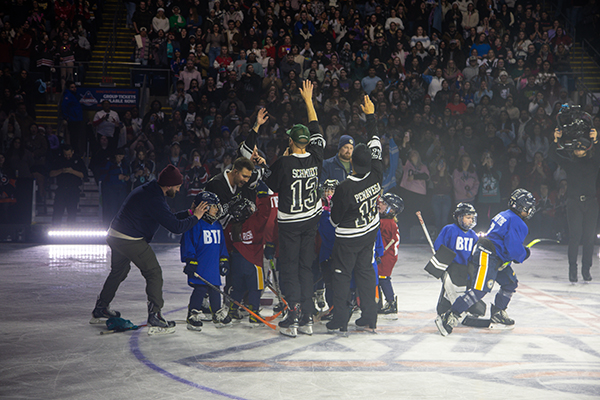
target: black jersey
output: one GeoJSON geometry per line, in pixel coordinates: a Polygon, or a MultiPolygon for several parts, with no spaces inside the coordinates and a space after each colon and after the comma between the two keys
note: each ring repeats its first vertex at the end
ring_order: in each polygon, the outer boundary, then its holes
{"type": "Polygon", "coordinates": [[[381,143],[377,135],[375,118],[372,114],[367,116],[367,133],[372,136],[367,145],[371,152],[371,171],[360,178],[354,175],[348,176],[336,189],[331,201],[332,205],[331,210],[330,220],[335,227],[336,239],[352,239],[361,240],[366,237],[375,237],[380,224],[377,203],[382,187],[383,174],[382,151],[381,143]]]}
{"type": "Polygon", "coordinates": [[[279,158],[271,167],[271,176],[265,181],[272,191],[278,193],[278,223],[300,223],[313,220],[317,221],[322,211],[321,199],[318,193],[319,179],[322,167],[325,141],[319,130],[318,121],[311,121],[308,126],[311,135],[305,154],[294,154],[279,158]]]}

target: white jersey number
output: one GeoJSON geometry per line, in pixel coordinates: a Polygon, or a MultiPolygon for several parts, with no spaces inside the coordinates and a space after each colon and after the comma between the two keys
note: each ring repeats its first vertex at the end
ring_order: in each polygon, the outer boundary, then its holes
{"type": "Polygon", "coordinates": [[[377,197],[375,197],[362,202],[359,208],[360,216],[355,221],[355,228],[362,228],[366,226],[372,222],[375,218],[377,214],[377,197]]]}
{"type": "Polygon", "coordinates": [[[294,181],[291,186],[292,194],[292,204],[290,210],[293,213],[299,213],[310,210],[315,206],[317,199],[317,193],[318,177],[312,177],[304,181],[299,179],[294,181]]]}

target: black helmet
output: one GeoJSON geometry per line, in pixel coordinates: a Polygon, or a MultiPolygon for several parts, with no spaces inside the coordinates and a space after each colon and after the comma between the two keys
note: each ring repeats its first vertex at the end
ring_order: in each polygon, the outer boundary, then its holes
{"type": "Polygon", "coordinates": [[[239,197],[229,208],[229,213],[232,217],[235,222],[244,222],[255,212],[257,208],[254,202],[250,200],[243,197],[239,197]]]}
{"type": "Polygon", "coordinates": [[[335,190],[339,184],[339,181],[336,179],[327,179],[322,183],[320,187],[323,194],[323,196],[326,191],[335,191],[335,190]]]}
{"type": "Polygon", "coordinates": [[[592,117],[588,113],[583,111],[579,105],[570,106],[566,104],[562,106],[557,115],[557,128],[563,133],[558,143],[566,150],[588,150],[592,147],[592,142],[589,136],[590,131],[594,128],[592,117]]]}
{"type": "Polygon", "coordinates": [[[457,205],[455,210],[453,213],[453,217],[456,223],[462,230],[467,231],[475,227],[477,223],[477,214],[476,210],[472,204],[464,202],[466,203],[461,202],[457,205]],[[462,218],[466,215],[473,215],[473,222],[466,226],[462,218]]]}
{"type": "Polygon", "coordinates": [[[527,213],[526,217],[523,219],[530,219],[536,211],[535,204],[535,199],[529,191],[519,188],[512,192],[508,202],[509,207],[520,215],[523,211],[527,213]]]}
{"type": "Polygon", "coordinates": [[[391,214],[395,215],[401,213],[404,209],[404,203],[402,198],[395,194],[391,193],[384,193],[380,198],[388,207],[386,214],[391,214]]]}
{"type": "Polygon", "coordinates": [[[194,204],[197,206],[202,202],[206,202],[209,205],[214,205],[218,207],[218,211],[215,216],[211,216],[208,211],[204,213],[202,218],[206,221],[211,224],[220,219],[223,214],[223,210],[218,197],[215,193],[210,192],[204,191],[195,196],[194,204]]]}

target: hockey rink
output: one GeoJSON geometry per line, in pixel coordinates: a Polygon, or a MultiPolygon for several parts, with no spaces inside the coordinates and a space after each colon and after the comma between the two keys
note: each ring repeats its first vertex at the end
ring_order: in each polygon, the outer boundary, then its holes
{"type": "MultiPolygon", "coordinates": [[[[36,245],[0,244],[0,398],[5,399],[299,399],[600,399],[600,270],[597,255],[591,272],[594,280],[588,284],[569,285],[567,277],[566,246],[541,244],[532,249],[532,257],[522,265],[513,266],[521,283],[507,311],[517,324],[512,332],[460,327],[447,337],[442,337],[434,326],[435,308],[441,284],[422,269],[431,255],[428,245],[400,245],[400,258],[392,277],[399,304],[398,319],[378,318],[378,334],[355,332],[352,318],[349,338],[326,334],[325,324],[315,323],[315,335],[288,338],[267,327],[251,328],[246,320],[230,328],[217,329],[207,322],[201,332],[187,331],[185,323],[179,323],[175,335],[148,336],[146,329],[100,336],[106,326],[89,324],[92,308],[109,270],[110,251],[106,245],[36,245]]],[[[178,245],[153,245],[163,268],[166,319],[184,320],[191,291],[183,274],[178,245]]],[[[146,322],[144,279],[134,266],[111,306],[136,325],[146,322]]],[[[484,298],[489,307],[496,290],[484,298]]],[[[271,315],[271,308],[264,306],[262,315],[271,315]]]]}

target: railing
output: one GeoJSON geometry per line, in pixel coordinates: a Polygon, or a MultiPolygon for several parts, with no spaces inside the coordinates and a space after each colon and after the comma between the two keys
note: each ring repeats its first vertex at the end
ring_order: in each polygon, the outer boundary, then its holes
{"type": "Polygon", "coordinates": [[[103,60],[102,73],[103,79],[100,86],[115,86],[111,79],[105,81],[105,77],[109,78],[108,77],[108,65],[111,64],[116,50],[117,24],[122,14],[123,2],[118,2],[116,11],[113,18],[112,31],[109,37],[106,49],[104,55],[103,60]]]}
{"type": "Polygon", "coordinates": [[[130,68],[131,87],[142,87],[145,80],[150,90],[152,95],[167,96],[171,93],[172,79],[172,73],[171,69],[167,68],[139,67],[130,68]],[[139,79],[139,75],[143,75],[144,79],[139,79]]]}

